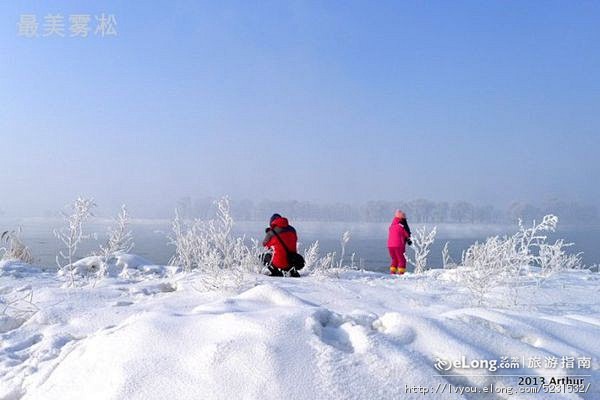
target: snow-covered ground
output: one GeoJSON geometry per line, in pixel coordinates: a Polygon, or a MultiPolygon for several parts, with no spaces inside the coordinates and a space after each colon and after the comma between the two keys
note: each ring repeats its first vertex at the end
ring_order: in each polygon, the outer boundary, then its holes
{"type": "Polygon", "coordinates": [[[199,287],[199,275],[158,266],[146,266],[139,258],[131,257],[123,261],[132,272],[129,278],[108,278],[70,289],[56,273],[8,262],[0,262],[0,296],[7,307],[0,318],[0,398],[5,399],[453,399],[600,399],[600,274],[587,271],[558,272],[539,287],[533,282],[515,292],[520,297],[515,307],[473,307],[469,293],[456,282],[461,269],[428,271],[424,274],[398,277],[363,271],[342,271],[325,276],[307,276],[300,279],[247,275],[244,284],[236,289],[205,291],[199,287]],[[529,375],[549,377],[583,375],[587,393],[519,394],[518,376],[529,375]],[[513,360],[526,363],[540,361],[542,365],[499,369],[465,369],[437,370],[441,360],[454,361],[463,357],[467,360],[513,360]],[[482,388],[491,384],[499,394],[448,393],[461,388],[482,388]],[[591,358],[590,368],[561,368],[571,357],[578,362],[591,358]],[[556,358],[558,366],[546,368],[545,362],[556,358]]]}

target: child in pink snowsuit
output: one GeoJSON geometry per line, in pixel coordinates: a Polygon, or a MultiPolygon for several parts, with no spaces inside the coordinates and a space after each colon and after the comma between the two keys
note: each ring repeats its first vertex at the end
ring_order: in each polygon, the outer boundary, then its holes
{"type": "Polygon", "coordinates": [[[410,237],[410,232],[406,220],[405,214],[401,211],[397,210],[394,218],[389,228],[388,244],[388,248],[391,259],[390,274],[404,274],[406,270],[405,246],[410,237]]]}

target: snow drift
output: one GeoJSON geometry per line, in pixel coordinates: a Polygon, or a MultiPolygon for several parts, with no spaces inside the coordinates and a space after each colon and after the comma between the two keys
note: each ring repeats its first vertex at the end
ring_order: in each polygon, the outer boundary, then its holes
{"type": "MultiPolygon", "coordinates": [[[[534,282],[520,294],[530,299],[525,308],[472,308],[468,290],[456,284],[461,269],[433,270],[420,275],[397,277],[368,272],[341,272],[338,277],[272,278],[259,275],[248,276],[245,285],[235,290],[198,291],[196,274],[165,270],[124,278],[120,273],[84,287],[69,288],[55,275],[31,268],[23,269],[17,278],[14,273],[18,265],[3,263],[0,267],[1,297],[9,306],[0,322],[0,399],[192,399],[203,398],[228,399],[367,399],[478,398],[471,395],[406,393],[406,385],[430,387],[442,384],[517,387],[514,378],[477,371],[461,372],[446,376],[433,367],[437,359],[498,359],[505,357],[587,356],[593,360],[586,379],[593,384],[587,397],[560,393],[552,399],[597,398],[600,375],[598,369],[600,322],[599,275],[585,271],[558,272],[538,287],[534,282]]],[[[509,374],[564,375],[574,371],[560,366],[554,370],[515,368],[509,374]]],[[[121,259],[127,268],[147,271],[134,256],[121,259]]],[[[532,396],[516,393],[495,398],[526,399],[532,396]]]]}

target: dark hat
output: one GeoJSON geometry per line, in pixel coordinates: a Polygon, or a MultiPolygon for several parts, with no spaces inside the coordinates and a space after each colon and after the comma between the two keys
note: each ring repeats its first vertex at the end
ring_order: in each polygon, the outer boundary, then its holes
{"type": "Polygon", "coordinates": [[[270,223],[273,223],[274,220],[278,218],[281,218],[281,215],[277,213],[276,213],[272,215],[270,219],[270,223]]]}

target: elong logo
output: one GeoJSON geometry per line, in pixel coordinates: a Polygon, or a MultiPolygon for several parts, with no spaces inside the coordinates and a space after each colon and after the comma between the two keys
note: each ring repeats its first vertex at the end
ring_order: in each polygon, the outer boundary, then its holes
{"type": "Polygon", "coordinates": [[[464,355],[459,360],[451,361],[440,358],[436,358],[434,364],[434,368],[439,371],[449,371],[452,369],[485,369],[491,372],[494,372],[498,370],[498,360],[475,359],[468,361],[464,355]]]}

